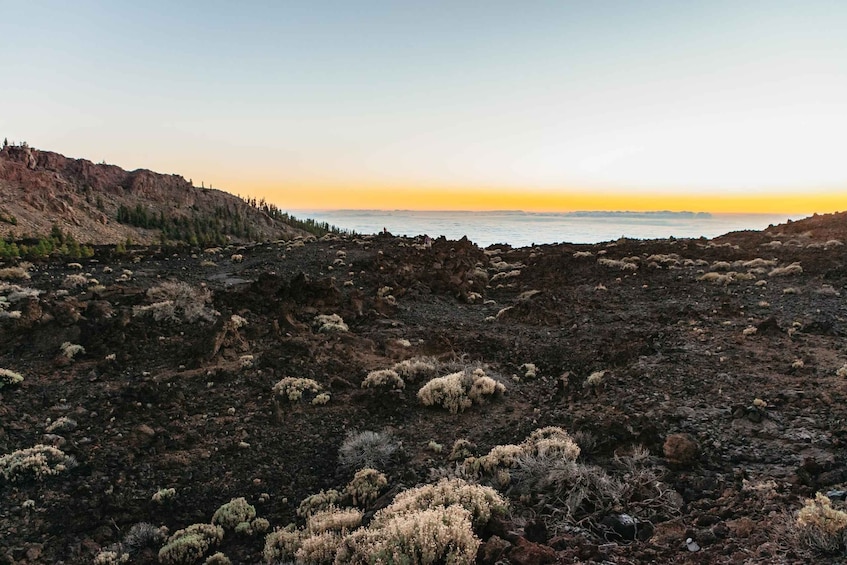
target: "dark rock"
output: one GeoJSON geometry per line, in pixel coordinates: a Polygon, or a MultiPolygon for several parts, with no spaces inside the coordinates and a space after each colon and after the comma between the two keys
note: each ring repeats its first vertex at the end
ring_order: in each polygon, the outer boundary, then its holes
{"type": "Polygon", "coordinates": [[[664,454],[668,461],[676,465],[683,466],[689,466],[693,464],[698,460],[700,452],[700,447],[696,440],[689,434],[673,434],[668,436],[664,444],[663,449],[664,454]]]}
{"type": "Polygon", "coordinates": [[[498,562],[506,550],[512,546],[511,543],[497,536],[493,536],[480,546],[477,557],[477,562],[482,565],[493,565],[498,562]]]}
{"type": "Polygon", "coordinates": [[[509,561],[514,565],[539,565],[549,563],[554,563],[557,559],[556,552],[550,547],[531,542],[523,537],[517,537],[506,554],[509,561]]]}

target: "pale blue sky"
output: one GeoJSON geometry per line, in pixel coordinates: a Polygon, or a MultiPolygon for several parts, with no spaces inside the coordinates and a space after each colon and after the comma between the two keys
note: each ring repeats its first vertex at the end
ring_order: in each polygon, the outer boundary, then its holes
{"type": "Polygon", "coordinates": [[[14,2],[2,0],[0,24],[0,135],[75,156],[177,173],[238,192],[292,190],[304,185],[354,185],[502,187],[548,191],[590,187],[672,191],[699,190],[736,192],[847,187],[843,153],[847,115],[847,2],[535,2],[531,1],[427,2],[14,2]]]}

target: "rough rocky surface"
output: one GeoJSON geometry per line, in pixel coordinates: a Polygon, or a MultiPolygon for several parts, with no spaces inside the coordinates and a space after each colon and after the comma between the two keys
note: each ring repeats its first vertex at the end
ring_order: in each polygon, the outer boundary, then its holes
{"type": "MultiPolygon", "coordinates": [[[[448,456],[455,439],[469,439],[473,455],[483,455],[496,445],[521,443],[537,427],[559,426],[569,431],[582,449],[579,460],[634,482],[621,460],[643,445],[641,464],[657,477],[657,498],[677,503],[664,508],[653,500],[634,499],[598,514],[587,508],[570,520],[563,518],[564,497],[547,496],[541,487],[521,494],[516,473],[503,489],[511,508],[481,532],[480,563],[837,563],[844,556],[813,553],[789,536],[796,511],[817,492],[843,490],[847,481],[847,374],[847,276],[847,221],[836,215],[711,240],[622,240],[605,244],[480,249],[468,241],[435,240],[431,249],[412,239],[382,235],[190,252],[148,247],[120,257],[101,249],[81,270],[53,261],[29,266],[30,279],[6,281],[42,292],[23,299],[5,287],[7,316],[0,320],[0,367],[21,373],[24,382],[0,388],[0,455],[41,444],[55,445],[76,459],[77,466],[41,480],[0,481],[0,563],[90,563],[101,550],[118,541],[139,521],[168,527],[171,532],[210,519],[220,504],[244,496],[274,528],[302,520],[295,514],[300,500],[323,489],[343,489],[354,472],[339,465],[338,450],[349,431],[391,432],[403,447],[381,466],[389,485],[367,511],[384,506],[394,493],[456,470],[448,456]],[[422,405],[415,394],[423,383],[409,381],[401,391],[360,387],[368,373],[417,356],[434,356],[448,367],[480,365],[507,389],[504,395],[457,413],[422,405]],[[152,303],[146,291],[173,279],[210,292],[195,322],[157,321],[133,308],[152,303]],[[274,400],[272,387],[288,376],[315,379],[332,397],[325,405],[274,400]],[[318,315],[339,314],[350,331],[321,333],[313,322],[318,315]],[[175,496],[161,505],[150,498],[162,488],[175,488],[175,496]],[[70,360],[60,351],[65,341],[85,349],[70,360]],[[68,274],[97,279],[73,287],[68,274]],[[76,424],[54,425],[63,416],[76,424]]],[[[228,534],[218,548],[235,563],[261,563],[264,537],[228,534]]],[[[136,554],[136,563],[156,563],[155,548],[136,554]]]]}
{"type": "Polygon", "coordinates": [[[52,152],[39,150],[24,146],[8,146],[0,150],[0,232],[4,237],[11,233],[14,238],[48,235],[54,223],[82,243],[114,244],[129,239],[137,243],[159,242],[159,230],[141,228],[116,221],[118,208],[123,205],[131,209],[140,204],[151,217],[213,218],[216,209],[227,208],[243,217],[244,222],[256,233],[255,239],[286,239],[304,233],[274,219],[234,195],[218,190],[196,187],[179,175],[166,175],[142,169],[129,172],[113,165],[93,163],[84,159],[74,159],[52,152]]]}

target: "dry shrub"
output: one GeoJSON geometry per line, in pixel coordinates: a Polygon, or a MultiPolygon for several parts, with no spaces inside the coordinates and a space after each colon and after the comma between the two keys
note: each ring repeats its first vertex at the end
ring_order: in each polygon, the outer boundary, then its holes
{"type": "Polygon", "coordinates": [[[481,477],[490,479],[501,488],[507,487],[512,480],[511,470],[516,467],[523,458],[529,458],[552,459],[566,461],[574,461],[580,455],[580,448],[564,429],[552,426],[534,430],[521,444],[515,445],[511,444],[494,446],[487,455],[477,458],[467,458],[463,464],[465,472],[481,477]]]}
{"type": "Polygon", "coordinates": [[[40,480],[48,476],[53,476],[66,471],[76,466],[76,460],[59,449],[48,445],[38,444],[30,448],[18,450],[0,457],[0,475],[8,482],[17,482],[32,478],[40,480]]]}
{"type": "Polygon", "coordinates": [[[380,511],[381,518],[378,524],[359,530],[345,539],[336,556],[336,563],[348,563],[354,565],[392,565],[396,564],[423,565],[447,564],[454,565],[469,565],[475,562],[480,541],[473,533],[469,513],[457,504],[446,508],[440,507],[401,514],[389,514],[380,511]]]}
{"type": "Polygon", "coordinates": [[[332,314],[330,315],[318,315],[313,320],[313,325],[319,333],[347,332],[350,329],[340,316],[336,314],[332,314]]]}
{"type": "Polygon", "coordinates": [[[769,277],[786,276],[795,275],[803,273],[803,268],[799,262],[796,262],[784,267],[779,267],[772,269],[769,273],[769,277]]]}
{"type": "Polygon", "coordinates": [[[304,394],[310,394],[316,397],[322,390],[321,385],[312,379],[306,378],[285,377],[274,385],[273,390],[275,398],[286,401],[295,402],[303,398],[304,394]]]}
{"type": "Polygon", "coordinates": [[[223,527],[210,524],[195,524],[177,532],[169,538],[167,544],[158,551],[159,562],[165,565],[192,565],[198,561],[213,547],[222,541],[224,533],[223,527]]]}
{"type": "Polygon", "coordinates": [[[804,506],[797,514],[796,520],[791,528],[795,541],[801,546],[818,553],[831,554],[847,552],[847,512],[832,506],[832,501],[825,495],[817,493],[815,499],[808,499],[804,501],[804,506]]]}
{"type": "Polygon", "coordinates": [[[361,384],[362,388],[377,388],[387,390],[400,390],[405,387],[405,383],[395,370],[389,369],[381,370],[371,371],[366,377],[361,384]]]}
{"type": "Polygon", "coordinates": [[[386,520],[395,515],[412,513],[437,507],[448,507],[452,505],[459,505],[467,512],[475,528],[484,527],[489,521],[494,513],[504,513],[508,506],[508,502],[491,487],[469,483],[461,479],[444,479],[435,484],[424,485],[404,491],[397,495],[389,506],[377,513],[373,522],[380,525],[386,520]]]}
{"type": "Polygon", "coordinates": [[[661,482],[661,477],[649,464],[649,455],[646,450],[636,449],[630,455],[614,458],[613,474],[609,474],[602,468],[581,463],[550,454],[521,456],[511,471],[513,493],[522,496],[547,524],[551,531],[559,531],[563,526],[580,524],[597,527],[602,518],[611,513],[624,511],[640,522],[646,521],[655,522],[677,515],[682,503],[681,497],[669,486],[661,482]]]}
{"type": "Polygon", "coordinates": [[[256,517],[256,511],[254,507],[248,503],[243,497],[233,499],[229,502],[219,507],[215,512],[211,520],[212,524],[217,524],[226,529],[235,530],[241,523],[248,523],[256,517]]]}
{"type": "Polygon", "coordinates": [[[378,468],[385,468],[399,451],[401,446],[400,442],[389,432],[382,432],[365,431],[361,432],[349,432],[339,449],[339,462],[342,467],[349,469],[378,468]]]}
{"type": "Polygon", "coordinates": [[[295,554],[295,563],[299,565],[331,565],[336,562],[336,556],[338,549],[344,538],[338,533],[331,531],[326,532],[303,538],[295,554]]]}
{"type": "Polygon", "coordinates": [[[366,507],[377,499],[381,490],[388,485],[387,477],[382,473],[372,468],[364,468],[355,473],[354,477],[346,487],[345,492],[351,497],[353,505],[357,506],[366,507]]]}
{"type": "Polygon", "coordinates": [[[597,264],[603,266],[615,269],[631,271],[634,271],[638,269],[638,265],[633,262],[624,260],[618,260],[605,258],[601,258],[597,260],[597,264]]]}
{"type": "Polygon", "coordinates": [[[303,540],[303,532],[297,529],[291,524],[285,528],[277,530],[268,534],[265,539],[265,543],[263,551],[263,556],[266,563],[271,564],[283,562],[293,559],[303,540]]]}
{"type": "Polygon", "coordinates": [[[26,270],[21,267],[17,266],[18,267],[8,267],[0,269],[0,280],[26,280],[30,279],[30,275],[26,270]]]}
{"type": "Polygon", "coordinates": [[[454,414],[465,410],[475,403],[480,404],[488,397],[504,393],[506,389],[504,385],[487,376],[481,368],[477,368],[472,371],[468,369],[463,371],[432,379],[419,390],[417,396],[425,406],[439,405],[447,409],[454,414]]]}
{"type": "Polygon", "coordinates": [[[306,532],[313,536],[326,532],[335,532],[344,533],[354,530],[362,524],[363,512],[354,508],[342,508],[330,507],[325,510],[316,512],[308,517],[306,524],[306,532]]]}
{"type": "Polygon", "coordinates": [[[0,389],[7,385],[13,385],[18,384],[24,380],[22,375],[14,371],[4,368],[0,368],[0,389]]]}
{"type": "Polygon", "coordinates": [[[404,360],[395,364],[392,368],[403,381],[416,382],[435,377],[438,372],[440,364],[436,359],[428,357],[415,357],[415,358],[404,360]]]}
{"type": "Polygon", "coordinates": [[[147,297],[151,304],[133,307],[133,316],[152,316],[155,321],[171,321],[175,323],[192,323],[198,321],[212,322],[219,313],[205,305],[211,301],[211,293],[206,288],[196,289],[183,281],[168,281],[147,290],[147,297]]]}
{"type": "Polygon", "coordinates": [[[343,497],[339,491],[332,489],[326,491],[322,490],[319,493],[311,495],[302,500],[296,512],[298,516],[305,517],[319,511],[325,510],[338,504],[343,497]]]}

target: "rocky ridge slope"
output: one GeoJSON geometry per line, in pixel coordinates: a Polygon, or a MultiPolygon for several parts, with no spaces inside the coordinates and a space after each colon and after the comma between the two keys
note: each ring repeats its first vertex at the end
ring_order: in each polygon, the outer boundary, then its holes
{"type": "Polygon", "coordinates": [[[84,159],[72,159],[56,153],[38,150],[25,146],[8,146],[0,150],[0,234],[18,238],[48,235],[54,224],[83,243],[114,244],[128,240],[142,244],[159,242],[162,231],[151,225],[160,219],[175,220],[196,220],[207,223],[215,219],[230,227],[237,221],[239,233],[227,233],[232,241],[286,239],[306,233],[277,220],[231,194],[218,190],[195,187],[181,176],[160,174],[147,170],[126,171],[114,165],[96,164],[84,159]],[[152,221],[150,228],[117,221],[120,207],[133,211],[139,206],[152,221]]]}

